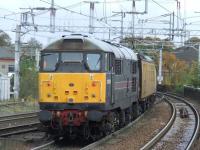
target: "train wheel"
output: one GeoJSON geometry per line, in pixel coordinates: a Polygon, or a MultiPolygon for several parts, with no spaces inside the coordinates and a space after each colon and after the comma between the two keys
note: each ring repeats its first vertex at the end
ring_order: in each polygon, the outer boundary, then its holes
{"type": "Polygon", "coordinates": [[[125,116],[126,120],[126,124],[129,124],[132,120],[132,108],[127,108],[126,111],[125,116]]]}
{"type": "MultiPolygon", "coordinates": [[[[89,131],[90,129],[90,136],[92,141],[95,141],[99,139],[103,136],[103,132],[101,130],[98,126],[98,124],[95,125],[97,126],[90,127],[89,131]]],[[[107,135],[109,133],[108,131],[107,135]]]]}
{"type": "Polygon", "coordinates": [[[113,112],[109,113],[107,120],[110,128],[111,133],[118,129],[120,125],[120,120],[119,116],[117,112],[113,112]]]}
{"type": "Polygon", "coordinates": [[[146,101],[147,100],[143,101],[140,103],[141,107],[141,112],[144,113],[147,109],[146,101]]]}
{"type": "Polygon", "coordinates": [[[152,107],[155,102],[156,98],[155,94],[154,96],[153,94],[150,98],[150,107],[152,107]]]}
{"type": "Polygon", "coordinates": [[[121,123],[120,117],[120,113],[116,111],[115,114],[115,130],[118,130],[120,127],[120,121],[121,123]]]}
{"type": "Polygon", "coordinates": [[[132,109],[132,114],[133,112],[132,116],[133,114],[133,119],[137,118],[139,116],[140,112],[140,108],[138,102],[134,103],[133,102],[132,109]]]}
{"type": "Polygon", "coordinates": [[[111,133],[110,130],[110,125],[107,120],[104,120],[102,124],[102,131],[104,136],[109,135],[111,133]]]}
{"type": "Polygon", "coordinates": [[[90,129],[88,124],[85,124],[83,127],[83,136],[85,140],[88,140],[90,138],[91,134],[90,133],[90,129]]]}
{"type": "Polygon", "coordinates": [[[146,102],[146,108],[149,109],[150,107],[150,103],[151,103],[149,98],[146,102]]]}
{"type": "Polygon", "coordinates": [[[125,119],[126,121],[125,116],[125,111],[123,110],[122,109],[119,113],[120,124],[119,125],[120,128],[124,126],[125,126],[125,119]]]}

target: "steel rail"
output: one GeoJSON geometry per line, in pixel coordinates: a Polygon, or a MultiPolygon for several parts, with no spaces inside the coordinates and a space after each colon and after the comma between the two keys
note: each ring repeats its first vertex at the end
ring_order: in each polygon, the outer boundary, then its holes
{"type": "MultiPolygon", "coordinates": [[[[194,143],[197,138],[199,129],[199,115],[197,111],[190,103],[185,100],[184,99],[181,95],[181,97],[174,94],[168,93],[162,93],[158,92],[159,95],[161,95],[161,94],[171,98],[174,98],[175,99],[183,102],[190,107],[193,112],[195,116],[195,126],[194,131],[192,137],[186,147],[186,150],[192,149],[192,147],[194,143]]],[[[169,127],[167,131],[167,127],[164,128],[158,133],[155,137],[144,146],[140,149],[143,150],[151,149],[156,143],[158,143],[163,136],[169,131],[169,127]]],[[[171,127],[173,123],[174,122],[172,122],[171,127]]],[[[176,115],[175,116],[176,118],[176,115]]],[[[168,124],[167,125],[168,127],[168,124]]]]}
{"type": "Polygon", "coordinates": [[[198,135],[200,123],[199,124],[200,119],[199,114],[195,107],[190,103],[187,101],[181,96],[182,97],[175,95],[177,94],[171,93],[172,94],[164,93],[166,95],[170,97],[172,97],[184,102],[185,103],[193,110],[196,120],[195,129],[194,131],[191,139],[187,146],[186,150],[188,150],[192,149],[192,146],[193,148],[195,142],[198,137],[198,135]]]}
{"type": "Polygon", "coordinates": [[[166,126],[152,139],[140,149],[143,150],[148,150],[152,148],[163,136],[167,133],[173,124],[176,117],[176,109],[173,103],[170,102],[167,98],[163,98],[171,107],[172,111],[172,115],[166,126]]]}
{"type": "Polygon", "coordinates": [[[34,116],[32,115],[36,116],[38,112],[31,112],[27,113],[21,113],[12,115],[0,116],[0,122],[7,121],[7,120],[11,120],[19,118],[27,117],[34,116]]]}
{"type": "Polygon", "coordinates": [[[45,144],[41,145],[37,147],[32,148],[31,150],[39,150],[46,147],[55,143],[55,140],[54,140],[52,141],[51,141],[45,144]]]}
{"type": "Polygon", "coordinates": [[[15,126],[3,128],[0,129],[0,137],[3,137],[12,135],[16,134],[25,133],[37,130],[39,128],[37,128],[40,124],[39,120],[38,122],[37,122],[26,124],[15,126]]]}
{"type": "Polygon", "coordinates": [[[37,118],[37,112],[31,112],[29,113],[24,113],[13,115],[5,116],[1,116],[0,119],[0,137],[12,135],[17,134],[29,132],[37,130],[37,126],[40,124],[37,118]],[[28,122],[30,123],[27,123],[28,122]]]}
{"type": "Polygon", "coordinates": [[[3,123],[14,121],[19,120],[23,120],[31,118],[37,118],[37,115],[30,115],[32,116],[20,117],[9,119],[4,119],[0,120],[0,124],[3,123]]]}
{"type": "Polygon", "coordinates": [[[141,115],[135,120],[119,130],[115,131],[115,132],[110,134],[103,138],[99,140],[84,147],[79,150],[91,150],[93,149],[97,146],[112,138],[113,137],[118,135],[128,129],[133,127],[133,125],[137,123],[147,112],[146,112],[141,115]]]}

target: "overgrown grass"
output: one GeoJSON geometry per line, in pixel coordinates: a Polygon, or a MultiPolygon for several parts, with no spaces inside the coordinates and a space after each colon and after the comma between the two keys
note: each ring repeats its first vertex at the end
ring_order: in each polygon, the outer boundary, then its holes
{"type": "Polygon", "coordinates": [[[24,101],[18,101],[11,99],[10,100],[2,101],[0,103],[0,116],[11,115],[21,113],[23,113],[37,111],[39,110],[38,102],[36,100],[32,101],[34,100],[27,100],[23,102],[24,101]],[[6,104],[10,104],[11,105],[6,105],[6,104]]]}

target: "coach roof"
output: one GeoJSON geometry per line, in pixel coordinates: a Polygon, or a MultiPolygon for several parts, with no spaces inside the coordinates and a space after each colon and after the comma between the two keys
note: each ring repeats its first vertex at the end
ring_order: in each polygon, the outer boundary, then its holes
{"type": "Polygon", "coordinates": [[[72,36],[67,36],[62,38],[62,39],[56,41],[47,46],[43,51],[65,51],[99,51],[110,52],[114,53],[116,58],[122,59],[126,59],[137,60],[137,56],[134,52],[134,51],[130,49],[125,47],[118,44],[111,43],[107,41],[103,41],[93,38],[87,36],[77,35],[70,35],[72,36]]]}

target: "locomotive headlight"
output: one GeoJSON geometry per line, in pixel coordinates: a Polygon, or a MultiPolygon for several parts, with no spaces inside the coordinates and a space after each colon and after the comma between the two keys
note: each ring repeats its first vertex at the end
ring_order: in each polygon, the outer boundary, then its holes
{"type": "Polygon", "coordinates": [[[94,82],[92,82],[92,86],[95,87],[96,85],[96,83],[94,82]]]}
{"type": "Polygon", "coordinates": [[[74,99],[73,98],[69,98],[68,101],[68,103],[73,103],[74,99]]]}
{"type": "Polygon", "coordinates": [[[84,111],[85,118],[86,116],[87,118],[88,111],[84,111]]]}
{"type": "Polygon", "coordinates": [[[61,114],[60,111],[57,111],[56,113],[56,117],[60,117],[61,114]]]}
{"type": "Polygon", "coordinates": [[[47,97],[51,97],[51,94],[49,93],[48,92],[47,97]]]}
{"type": "Polygon", "coordinates": [[[94,98],[97,96],[94,94],[92,94],[91,97],[94,98]]]}

